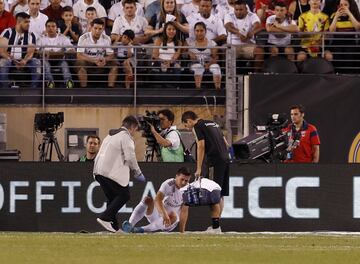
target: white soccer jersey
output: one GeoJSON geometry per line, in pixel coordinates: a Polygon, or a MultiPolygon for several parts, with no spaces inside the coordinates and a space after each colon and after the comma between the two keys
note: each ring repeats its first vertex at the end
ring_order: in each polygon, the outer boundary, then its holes
{"type": "Polygon", "coordinates": [[[180,210],[183,203],[183,199],[182,195],[185,190],[184,188],[178,189],[175,184],[175,180],[176,179],[172,178],[167,180],[162,183],[158,191],[164,194],[164,198],[163,202],[165,208],[168,213],[172,211],[174,211],[179,217],[180,213],[180,210]]]}
{"type": "Polygon", "coordinates": [[[199,11],[199,6],[197,5],[195,5],[191,2],[187,4],[184,4],[181,8],[181,12],[185,15],[183,16],[188,17],[193,14],[197,14],[199,11]]]}
{"type": "Polygon", "coordinates": [[[193,39],[195,38],[194,31],[194,25],[198,22],[204,22],[206,26],[207,29],[206,36],[209,40],[212,40],[217,37],[221,35],[226,35],[226,30],[222,21],[217,17],[213,15],[210,15],[210,17],[206,19],[207,18],[202,17],[200,13],[198,13],[187,17],[190,27],[190,32],[189,37],[193,39]]]}
{"type": "Polygon", "coordinates": [[[83,53],[91,57],[105,56],[108,55],[113,54],[113,49],[109,48],[104,48],[104,46],[111,46],[111,41],[110,37],[103,33],[99,39],[95,42],[93,39],[91,32],[88,32],[84,34],[79,38],[77,52],[79,53],[83,53]],[[79,47],[82,46],[87,46],[86,48],[84,47],[79,47]]]}
{"type": "MultiPolygon", "coordinates": [[[[238,19],[235,15],[234,13],[226,14],[225,17],[224,22],[225,26],[228,23],[232,23],[235,28],[239,29],[240,33],[245,36],[253,29],[254,25],[256,22],[260,23],[260,20],[256,14],[251,12],[248,12],[247,16],[243,19],[238,19]]],[[[234,34],[233,34],[229,32],[227,40],[228,45],[229,44],[233,44],[237,45],[246,44],[250,44],[242,42],[240,38],[234,34]]],[[[255,43],[255,41],[254,37],[250,39],[250,43],[255,43]]]]}
{"type": "Polygon", "coordinates": [[[63,46],[72,46],[70,39],[69,39],[62,34],[56,34],[58,35],[54,38],[51,38],[47,36],[43,36],[39,39],[38,46],[42,47],[47,46],[55,46],[53,47],[49,47],[45,48],[45,51],[49,51],[56,52],[62,51],[66,49],[70,49],[70,47],[66,48],[63,46]]]}
{"type": "Polygon", "coordinates": [[[48,16],[44,14],[39,12],[38,16],[36,17],[35,18],[31,16],[30,19],[30,24],[29,31],[34,33],[35,36],[37,40],[42,36],[45,30],[45,23],[47,22],[48,18],[48,16]]]}
{"type": "MultiPolygon", "coordinates": [[[[275,34],[271,34],[271,32],[268,37],[268,42],[275,45],[284,47],[290,45],[291,39],[291,35],[290,33],[278,34],[280,33],[275,34]]],[[[290,21],[286,19],[281,23],[281,27],[282,26],[296,25],[296,22],[293,20],[290,21]]],[[[267,18],[266,23],[268,25],[270,25],[274,23],[276,18],[276,15],[272,15],[267,18]]]]}
{"type": "Polygon", "coordinates": [[[234,8],[228,4],[227,0],[225,3],[219,4],[216,7],[214,12],[217,17],[224,21],[225,15],[234,12],[234,8]]]}
{"type": "Polygon", "coordinates": [[[122,35],[124,31],[130,29],[134,31],[135,35],[144,35],[145,30],[148,26],[148,22],[147,21],[144,17],[136,16],[130,21],[130,23],[126,20],[125,16],[120,16],[116,18],[114,22],[113,27],[111,34],[113,34],[122,35]]]}
{"type": "MultiPolygon", "coordinates": [[[[120,2],[115,4],[110,8],[108,16],[109,19],[114,21],[118,16],[124,16],[124,13],[122,1],[120,2]]],[[[139,16],[144,17],[144,13],[142,5],[140,3],[136,3],[136,16],[139,16]]]]}
{"type": "Polygon", "coordinates": [[[76,2],[73,7],[74,16],[79,18],[79,24],[80,24],[82,28],[86,28],[87,24],[87,20],[85,15],[87,7],[94,7],[96,10],[98,19],[99,18],[106,18],[107,16],[107,14],[104,7],[96,0],[94,0],[92,4],[89,5],[84,2],[84,0],[80,0],[76,2]]]}

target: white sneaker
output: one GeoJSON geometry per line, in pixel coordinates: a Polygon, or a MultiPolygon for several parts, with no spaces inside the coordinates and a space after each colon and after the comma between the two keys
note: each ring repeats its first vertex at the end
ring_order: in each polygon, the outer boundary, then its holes
{"type": "Polygon", "coordinates": [[[101,225],[107,230],[113,233],[116,233],[116,231],[112,226],[111,222],[102,220],[103,219],[98,218],[96,219],[99,224],[101,225]]]}
{"type": "Polygon", "coordinates": [[[221,234],[222,232],[220,225],[218,228],[214,229],[213,230],[212,226],[210,226],[203,232],[211,234],[221,234]]]}

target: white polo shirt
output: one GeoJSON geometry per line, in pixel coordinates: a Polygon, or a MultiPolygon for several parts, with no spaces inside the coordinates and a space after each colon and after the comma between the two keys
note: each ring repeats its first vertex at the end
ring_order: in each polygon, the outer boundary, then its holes
{"type": "Polygon", "coordinates": [[[111,34],[113,34],[122,35],[125,30],[130,29],[134,31],[135,35],[144,35],[145,30],[148,26],[148,22],[147,21],[144,17],[136,16],[130,21],[130,23],[126,20],[125,16],[120,16],[116,18],[114,22],[113,27],[111,34]]]}
{"type": "MultiPolygon", "coordinates": [[[[231,22],[235,28],[239,29],[239,30],[241,34],[246,36],[248,32],[250,32],[253,28],[255,23],[258,22],[260,23],[260,20],[256,14],[251,12],[248,12],[247,16],[243,19],[238,19],[235,15],[234,13],[226,14],[224,19],[224,23],[226,26],[226,24],[231,22]]],[[[227,41],[228,44],[232,44],[239,45],[244,44],[255,43],[255,41],[254,37],[251,39],[246,43],[242,42],[240,38],[236,35],[229,32],[228,36],[227,41]]]]}
{"type": "Polygon", "coordinates": [[[39,40],[37,45],[42,47],[45,46],[56,46],[54,47],[49,47],[45,48],[45,51],[59,52],[64,50],[67,49],[67,50],[71,48],[70,47],[66,48],[63,46],[72,46],[70,39],[66,37],[62,34],[57,34],[57,36],[53,38],[51,38],[47,36],[42,36],[39,40]]]}
{"type": "Polygon", "coordinates": [[[111,44],[111,38],[104,33],[102,33],[101,37],[95,42],[90,31],[86,33],[79,37],[77,52],[79,53],[83,53],[91,57],[93,57],[104,56],[113,54],[113,49],[110,48],[111,44]],[[104,48],[104,46],[109,46],[108,48],[104,48]],[[86,46],[86,48],[84,47],[80,47],[82,46],[86,46]]]}
{"type": "MultiPolygon", "coordinates": [[[[29,31],[33,33],[34,33],[35,36],[37,40],[42,36],[45,30],[45,23],[47,22],[48,18],[48,16],[40,12],[39,12],[37,17],[35,17],[35,18],[31,16],[30,19],[30,24],[29,31]]],[[[28,11],[27,13],[29,13],[28,11]]]]}
{"type": "Polygon", "coordinates": [[[189,37],[193,39],[195,39],[194,29],[194,25],[198,22],[204,22],[205,24],[207,29],[206,36],[209,40],[213,40],[215,38],[221,35],[226,35],[226,30],[223,23],[220,18],[217,17],[211,14],[209,18],[205,19],[207,18],[202,17],[200,13],[197,13],[187,17],[190,27],[190,32],[189,37]]]}
{"type": "Polygon", "coordinates": [[[107,16],[107,14],[104,7],[96,0],[93,0],[93,3],[89,5],[88,5],[83,1],[85,0],[78,0],[73,6],[74,17],[78,17],[79,21],[79,25],[80,24],[82,28],[86,28],[87,24],[87,20],[85,15],[87,7],[94,7],[96,10],[98,19],[99,18],[106,18],[107,16]]]}
{"type": "MultiPolygon", "coordinates": [[[[115,4],[110,8],[108,16],[109,19],[114,21],[118,16],[124,16],[123,6],[122,1],[115,4]]],[[[144,17],[144,11],[142,6],[140,3],[136,2],[136,16],[139,16],[144,17]]]]}
{"type": "MultiPolygon", "coordinates": [[[[285,47],[291,44],[291,33],[287,33],[285,32],[282,34],[273,34],[269,33],[268,38],[268,42],[277,46],[285,47]]],[[[294,20],[288,21],[290,20],[286,19],[281,23],[281,27],[282,26],[296,25],[296,22],[294,20]]],[[[276,18],[276,15],[272,15],[267,18],[266,23],[268,25],[270,25],[274,23],[276,18]]]]}

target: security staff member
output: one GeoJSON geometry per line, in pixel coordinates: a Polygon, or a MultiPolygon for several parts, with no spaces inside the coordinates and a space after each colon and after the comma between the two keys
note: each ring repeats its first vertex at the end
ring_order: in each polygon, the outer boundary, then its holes
{"type": "MultiPolygon", "coordinates": [[[[197,144],[197,168],[194,176],[207,176],[212,180],[219,184],[222,189],[221,194],[222,196],[229,196],[229,156],[227,146],[228,144],[221,131],[218,124],[212,121],[200,119],[195,113],[191,111],[183,112],[182,121],[187,129],[192,130],[196,138],[197,144]],[[206,166],[204,166],[204,160],[206,156],[206,166]]],[[[223,197],[220,202],[221,213],[224,205],[223,197]]]]}
{"type": "Polygon", "coordinates": [[[116,217],[117,212],[123,207],[130,198],[129,185],[130,170],[134,171],[135,179],[144,183],[146,180],[139,167],[136,158],[134,141],[132,137],[138,128],[138,120],[133,116],[127,116],[123,121],[120,129],[113,133],[106,136],[95,159],[95,161],[93,173],[96,181],[98,181],[108,200],[106,209],[97,220],[105,229],[111,232],[115,232],[119,229],[116,217]]]}

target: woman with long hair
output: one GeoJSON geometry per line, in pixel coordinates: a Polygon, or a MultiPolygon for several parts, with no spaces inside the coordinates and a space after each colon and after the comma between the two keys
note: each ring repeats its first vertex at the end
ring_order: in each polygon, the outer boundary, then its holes
{"type": "Polygon", "coordinates": [[[217,52],[216,43],[212,40],[208,40],[206,37],[206,31],[207,31],[205,23],[201,22],[197,22],[194,27],[195,41],[189,38],[187,41],[186,46],[190,46],[188,51],[190,59],[192,63],[189,69],[194,72],[195,86],[197,89],[201,89],[201,85],[203,77],[205,71],[211,72],[213,76],[213,80],[215,87],[215,89],[220,90],[221,88],[221,70],[219,64],[217,64],[218,55],[217,52]]]}
{"type": "Polygon", "coordinates": [[[177,8],[176,4],[176,0],[161,0],[160,4],[161,6],[159,14],[155,14],[150,20],[148,29],[145,32],[145,34],[149,34],[150,36],[155,37],[162,34],[164,30],[164,25],[168,22],[173,22],[177,30],[178,38],[179,40],[184,41],[187,36],[189,32],[189,25],[185,17],[177,8]]]}

